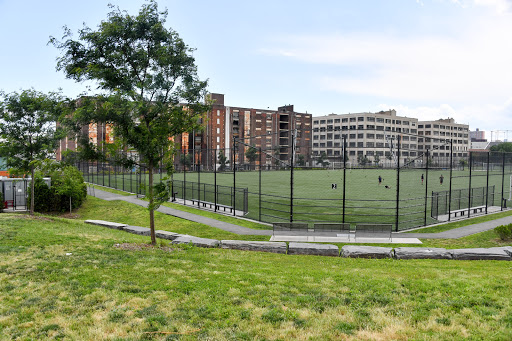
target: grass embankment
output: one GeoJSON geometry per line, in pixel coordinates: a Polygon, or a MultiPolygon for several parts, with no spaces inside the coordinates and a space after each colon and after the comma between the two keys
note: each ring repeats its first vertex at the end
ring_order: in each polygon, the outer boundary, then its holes
{"type": "MultiPolygon", "coordinates": [[[[221,221],[230,223],[254,229],[269,230],[273,228],[271,226],[248,220],[235,218],[225,214],[212,212],[195,208],[190,206],[185,206],[180,204],[176,204],[171,202],[167,202],[162,204],[164,206],[179,210],[214,219],[221,221]]],[[[89,185],[97,189],[124,196],[131,196],[135,194],[117,190],[112,188],[104,187],[97,185],[89,185]]],[[[140,199],[145,200],[144,197],[140,199]]]]}
{"type": "Polygon", "coordinates": [[[473,218],[461,220],[454,222],[438,225],[423,228],[406,232],[407,233],[435,233],[442,232],[461,227],[479,223],[495,220],[501,218],[507,217],[512,215],[512,210],[502,212],[490,214],[473,218]]]}
{"type": "MultiPolygon", "coordinates": [[[[506,340],[512,338],[512,274],[510,262],[490,261],[413,260],[407,261],[355,259],[282,255],[231,250],[176,247],[170,252],[157,249],[130,251],[113,247],[118,243],[145,243],[149,238],[66,219],[2,214],[0,220],[0,333],[5,339],[30,339],[97,340],[183,339],[245,340],[264,339],[332,340],[347,339],[352,340],[465,339],[506,340]]],[[[106,209],[92,218],[113,220],[110,215],[117,214],[106,209]]],[[[96,202],[92,197],[86,209],[78,215],[90,215],[96,202]]],[[[130,204],[126,219],[141,219],[130,204]]],[[[197,225],[197,235],[205,227],[197,225]]]]}
{"type": "MultiPolygon", "coordinates": [[[[106,201],[89,196],[81,209],[76,212],[76,218],[84,220],[89,219],[100,219],[115,222],[148,227],[148,214],[146,209],[136,205],[121,201],[106,201]]],[[[205,225],[196,223],[160,213],[155,211],[155,220],[156,228],[163,230],[205,238],[224,239],[235,239],[269,241],[269,236],[247,235],[243,236],[224,231],[205,225]]],[[[455,239],[422,239],[423,245],[399,244],[371,244],[372,246],[413,247],[440,247],[452,249],[457,248],[494,247],[510,245],[510,241],[501,241],[493,230],[492,230],[463,238],[455,239]]],[[[193,213],[211,214],[211,218],[219,220],[224,219],[228,222],[252,228],[251,224],[260,225],[255,223],[211,213],[188,207],[182,206],[182,208],[187,208],[193,213]]],[[[447,224],[453,228],[459,227],[487,220],[492,217],[496,219],[508,215],[512,214],[512,211],[500,213],[447,224]]],[[[181,206],[169,203],[169,207],[181,206]]],[[[336,243],[341,248],[345,243],[336,243]]],[[[359,245],[352,243],[348,245],[359,245]]]]}
{"type": "MultiPolygon", "coordinates": [[[[148,210],[142,207],[122,201],[107,201],[89,196],[81,209],[77,211],[77,218],[84,220],[91,219],[99,219],[138,226],[149,227],[149,219],[148,210]]],[[[204,238],[227,239],[269,240],[269,236],[242,236],[228,232],[209,226],[178,218],[155,211],[155,223],[156,229],[191,235],[204,238]]],[[[232,222],[236,224],[240,220],[231,218],[232,222]]],[[[224,217],[220,215],[211,214],[217,216],[224,217]]],[[[213,219],[222,220],[217,217],[213,219]]],[[[205,213],[204,211],[196,210],[205,213]]]]}

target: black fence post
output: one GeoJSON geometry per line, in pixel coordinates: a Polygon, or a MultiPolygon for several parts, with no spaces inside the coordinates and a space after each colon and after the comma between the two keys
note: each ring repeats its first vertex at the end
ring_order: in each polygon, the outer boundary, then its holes
{"type": "Polygon", "coordinates": [[[398,150],[396,170],[397,171],[396,196],[396,232],[400,231],[399,230],[399,203],[400,183],[400,167],[401,147],[401,142],[400,135],[397,135],[397,142],[398,150]]]}
{"type": "Polygon", "coordinates": [[[489,213],[488,212],[488,208],[489,192],[489,171],[490,155],[490,151],[488,151],[487,154],[487,167],[486,186],[486,195],[485,202],[486,200],[485,207],[485,214],[489,213]]]}
{"type": "MultiPolygon", "coordinates": [[[[448,221],[452,220],[451,219],[451,211],[452,191],[452,187],[453,167],[453,139],[451,139],[450,142],[450,170],[449,189],[448,209],[448,221]]],[[[459,201],[459,210],[460,208],[460,199],[459,201]]]]}
{"type": "Polygon", "coordinates": [[[472,156],[472,152],[469,152],[469,161],[470,159],[469,166],[469,191],[468,197],[469,195],[468,206],[468,219],[470,216],[471,207],[472,199],[472,191],[471,187],[472,177],[472,156]]]}
{"type": "Polygon", "coordinates": [[[183,179],[182,188],[184,203],[185,206],[186,204],[186,171],[187,165],[186,167],[187,159],[187,154],[185,154],[185,151],[182,151],[182,155],[183,163],[182,161],[183,167],[183,179]]]}
{"type": "Polygon", "coordinates": [[[214,210],[216,213],[217,209],[217,197],[218,193],[217,182],[217,153],[215,149],[213,152],[215,156],[213,166],[214,164],[214,210]]]}
{"type": "Polygon", "coordinates": [[[504,184],[505,166],[505,159],[506,153],[504,152],[502,152],[502,181],[501,192],[500,209],[502,212],[505,205],[505,201],[504,184]]]}
{"type": "Polygon", "coordinates": [[[425,182],[425,192],[424,211],[424,226],[428,225],[427,224],[428,198],[428,188],[429,168],[429,161],[428,163],[429,155],[429,151],[427,148],[426,155],[426,161],[427,159],[426,166],[426,170],[425,175],[426,173],[425,182]]]}
{"type": "Polygon", "coordinates": [[[294,134],[290,129],[291,137],[291,141],[292,145],[290,158],[289,162],[291,167],[290,174],[290,222],[293,222],[293,185],[294,177],[293,179],[294,173],[294,146],[293,148],[294,142],[294,134]]]}
{"type": "Polygon", "coordinates": [[[346,199],[345,200],[346,192],[346,169],[347,149],[347,145],[346,136],[347,135],[343,136],[343,183],[342,212],[342,222],[345,223],[345,211],[346,205],[345,207],[346,199]]]}
{"type": "Polygon", "coordinates": [[[124,192],[125,190],[125,182],[124,178],[125,174],[125,166],[123,165],[121,166],[122,178],[122,186],[124,192]]]}
{"type": "MultiPolygon", "coordinates": [[[[200,203],[199,202],[201,199],[200,190],[201,186],[200,177],[200,155],[198,151],[197,156],[197,164],[198,182],[198,207],[200,207],[200,203]]],[[[196,156],[194,152],[194,157],[196,156]]]]}
{"type": "Polygon", "coordinates": [[[261,221],[261,206],[262,200],[261,202],[262,196],[261,192],[262,180],[262,149],[260,145],[259,152],[259,221],[261,221]]]}
{"type": "Polygon", "coordinates": [[[233,160],[232,164],[233,170],[233,213],[235,217],[236,215],[236,156],[235,154],[237,150],[236,145],[236,137],[233,137],[233,145],[232,156],[233,160]]]}

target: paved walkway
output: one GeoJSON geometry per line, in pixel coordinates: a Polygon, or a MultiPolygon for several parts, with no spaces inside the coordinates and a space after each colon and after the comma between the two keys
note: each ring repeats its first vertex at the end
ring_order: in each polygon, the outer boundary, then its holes
{"type": "MultiPolygon", "coordinates": [[[[165,214],[203,224],[217,228],[240,235],[263,235],[272,236],[272,230],[260,230],[252,229],[229,223],[213,219],[198,215],[164,206],[160,206],[157,211],[165,214]]],[[[136,196],[125,196],[117,194],[96,189],[92,189],[88,186],[88,194],[107,201],[120,200],[144,207],[148,207],[148,202],[137,198],[136,196]]]]}
{"type": "Polygon", "coordinates": [[[512,223],[512,216],[506,217],[481,223],[469,225],[454,229],[442,232],[436,233],[394,233],[393,236],[399,236],[402,238],[409,238],[432,239],[455,239],[486,231],[491,230],[498,226],[512,223]]]}
{"type": "MultiPolygon", "coordinates": [[[[393,233],[393,239],[398,238],[439,239],[455,239],[490,230],[498,226],[512,223],[512,216],[502,218],[486,222],[470,225],[438,233],[393,233]]],[[[260,230],[252,229],[220,221],[164,206],[160,206],[157,211],[166,214],[214,227],[230,232],[241,235],[263,235],[272,236],[272,230],[260,230]]],[[[125,196],[88,187],[88,194],[107,201],[118,200],[124,201],[147,208],[148,202],[137,198],[134,196],[125,196]]]]}

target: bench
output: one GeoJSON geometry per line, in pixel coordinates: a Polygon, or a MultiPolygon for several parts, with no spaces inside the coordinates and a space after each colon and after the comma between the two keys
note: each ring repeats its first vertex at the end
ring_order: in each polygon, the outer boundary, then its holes
{"type": "MultiPolygon", "coordinates": [[[[453,213],[454,218],[455,216],[456,218],[459,214],[461,217],[466,215],[466,212],[468,212],[468,208],[463,209],[455,210],[454,210],[450,212],[450,217],[453,213]]],[[[479,212],[483,212],[486,207],[484,204],[483,206],[471,207],[469,210],[473,212],[475,214],[479,212]]]]}
{"type": "Polygon", "coordinates": [[[392,242],[392,232],[393,224],[357,224],[355,232],[355,239],[362,238],[384,238],[388,239],[392,242]]]}
{"type": "Polygon", "coordinates": [[[233,207],[231,206],[223,205],[218,203],[216,204],[212,202],[210,202],[194,199],[189,199],[192,203],[193,205],[198,204],[201,206],[206,207],[204,208],[209,207],[210,209],[214,209],[219,210],[222,208],[226,213],[226,210],[230,210],[228,211],[232,213],[233,211],[233,207]]]}
{"type": "Polygon", "coordinates": [[[346,236],[350,241],[350,223],[315,223],[314,226],[314,232],[339,232],[339,234],[341,234],[346,235],[346,236]]]}
{"type": "Polygon", "coordinates": [[[286,223],[282,222],[284,223],[273,223],[273,235],[276,231],[279,232],[283,233],[286,235],[303,235],[308,233],[309,229],[309,228],[307,223],[286,223]]]}

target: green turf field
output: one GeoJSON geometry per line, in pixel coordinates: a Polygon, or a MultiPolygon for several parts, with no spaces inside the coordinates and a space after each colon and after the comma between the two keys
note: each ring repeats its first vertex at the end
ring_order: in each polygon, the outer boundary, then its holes
{"type": "MultiPolygon", "coordinates": [[[[430,169],[427,174],[426,169],[402,169],[399,174],[393,169],[346,169],[345,190],[343,192],[343,170],[297,170],[293,173],[293,208],[291,197],[291,170],[261,171],[238,171],[235,175],[231,172],[186,172],[174,173],[173,178],[180,181],[186,180],[186,185],[181,184],[174,189],[178,192],[178,197],[197,198],[200,194],[202,200],[215,201],[213,186],[206,187],[206,194],[203,190],[205,184],[217,184],[220,193],[217,198],[218,202],[242,209],[242,193],[237,191],[235,204],[230,191],[226,192],[221,186],[241,188],[247,188],[248,210],[246,217],[266,222],[289,221],[292,213],[294,221],[321,222],[343,222],[343,199],[345,191],[345,222],[355,223],[374,222],[396,224],[396,216],[398,211],[398,224],[400,230],[439,222],[431,217],[432,192],[448,191],[450,187],[450,169],[430,169]],[[441,175],[444,179],[443,184],[439,184],[441,175]],[[379,176],[383,179],[380,186],[378,180],[379,176]],[[197,183],[201,184],[199,192],[197,183]],[[397,194],[399,205],[397,211],[397,194]],[[420,178],[424,175],[423,184],[420,178]],[[398,180],[400,185],[397,193],[398,180]]],[[[490,191],[489,206],[500,206],[503,179],[505,198],[509,196],[511,171],[508,166],[503,177],[501,169],[489,172],[489,178],[486,171],[472,171],[471,176],[468,170],[453,170],[451,183],[452,191],[452,210],[457,208],[459,201],[462,208],[467,207],[468,197],[467,191],[461,193],[454,191],[459,189],[468,190],[470,183],[472,188],[485,188],[488,180],[490,186],[494,186],[494,196],[490,191]]],[[[113,175],[100,176],[85,176],[88,181],[132,192],[137,192],[137,182],[147,183],[147,174],[141,176],[113,175]]],[[[485,191],[475,195],[473,206],[485,204],[485,191]]],[[[154,180],[159,181],[160,177],[157,173],[154,180]]]]}

